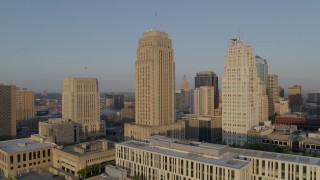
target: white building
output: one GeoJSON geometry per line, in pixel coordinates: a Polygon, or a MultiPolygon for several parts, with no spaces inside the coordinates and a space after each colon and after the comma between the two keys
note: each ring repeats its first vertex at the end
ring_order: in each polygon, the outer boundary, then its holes
{"type": "Polygon", "coordinates": [[[257,84],[260,79],[257,75],[257,72],[255,62],[255,58],[253,55],[252,48],[241,41],[238,37],[237,39],[231,39],[227,54],[225,58],[224,75],[222,79],[222,119],[223,141],[230,145],[231,144],[244,145],[247,141],[247,131],[253,126],[259,123],[257,107],[258,103],[257,84]]]}
{"type": "Polygon", "coordinates": [[[221,179],[226,180],[230,179],[237,180],[253,180],[266,179],[273,180],[320,179],[320,159],[318,158],[283,154],[243,149],[233,148],[223,145],[178,140],[161,136],[153,136],[146,139],[146,142],[132,141],[124,142],[116,145],[116,164],[118,168],[122,168],[127,170],[128,176],[132,177],[136,176],[148,180],[156,180],[160,179],[173,180],[185,180],[193,179],[212,180],[221,179]]]}

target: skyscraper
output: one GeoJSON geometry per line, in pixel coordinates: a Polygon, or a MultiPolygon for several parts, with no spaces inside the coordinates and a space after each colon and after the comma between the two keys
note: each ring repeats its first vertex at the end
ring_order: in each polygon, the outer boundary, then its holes
{"type": "Polygon", "coordinates": [[[16,86],[10,85],[1,85],[0,83],[0,140],[15,138],[16,134],[16,86]]]}
{"type": "Polygon", "coordinates": [[[180,90],[180,99],[179,97],[180,104],[179,102],[180,106],[180,110],[184,111],[186,113],[190,113],[191,102],[190,99],[191,93],[190,95],[189,82],[187,80],[185,75],[184,75],[181,83],[180,90]]]}
{"type": "Polygon", "coordinates": [[[20,89],[22,90],[17,90],[16,95],[16,115],[17,121],[24,120],[34,116],[34,92],[30,90],[24,89],[20,89]]]}
{"type": "Polygon", "coordinates": [[[196,88],[194,91],[194,112],[196,115],[205,116],[214,116],[214,87],[212,86],[201,86],[200,88],[196,88]]]}
{"type": "Polygon", "coordinates": [[[218,81],[218,77],[214,72],[210,71],[201,71],[196,74],[195,81],[195,88],[198,88],[202,86],[214,86],[214,94],[215,92],[214,99],[214,104],[215,108],[219,108],[219,94],[218,81]]]}
{"type": "Polygon", "coordinates": [[[259,121],[257,117],[256,98],[256,85],[258,77],[256,73],[255,59],[253,55],[252,48],[241,41],[238,37],[237,39],[231,39],[225,59],[224,71],[224,75],[222,79],[222,119],[223,141],[230,145],[232,144],[243,145],[247,143],[247,132],[252,126],[257,125],[259,121]]]}
{"type": "Polygon", "coordinates": [[[266,59],[264,59],[257,55],[258,56],[255,56],[256,65],[257,73],[257,74],[264,83],[266,86],[268,82],[268,65],[266,59]]]}
{"type": "Polygon", "coordinates": [[[174,104],[175,100],[175,70],[174,57],[172,45],[172,40],[169,38],[167,33],[156,30],[152,30],[143,33],[142,37],[140,38],[137,50],[137,57],[135,65],[135,85],[136,113],[135,124],[125,124],[125,135],[127,139],[133,139],[142,140],[146,137],[152,134],[162,133],[171,136],[171,132],[177,132],[177,130],[182,128],[181,123],[175,126],[175,108],[174,104]]]}
{"type": "Polygon", "coordinates": [[[302,90],[301,85],[293,85],[293,86],[288,88],[288,93],[289,107],[292,113],[294,112],[298,112],[301,111],[302,101],[302,90]]]}
{"type": "Polygon", "coordinates": [[[274,112],[275,108],[274,107],[275,103],[279,100],[279,90],[278,79],[278,75],[273,74],[269,74],[268,77],[268,90],[267,90],[269,106],[269,116],[270,116],[275,113],[274,112]]]}
{"type": "Polygon", "coordinates": [[[81,124],[81,136],[99,136],[100,134],[104,134],[104,124],[100,120],[100,94],[98,91],[98,83],[97,79],[93,78],[65,78],[64,81],[62,101],[62,117],[66,119],[70,119],[77,122],[81,124]]]}

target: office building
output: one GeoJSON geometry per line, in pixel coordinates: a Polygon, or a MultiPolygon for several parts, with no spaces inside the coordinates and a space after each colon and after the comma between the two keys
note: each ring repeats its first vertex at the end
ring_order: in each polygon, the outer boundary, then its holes
{"type": "Polygon", "coordinates": [[[244,145],[247,141],[247,133],[249,129],[255,125],[258,125],[259,121],[257,115],[257,84],[260,79],[256,73],[255,59],[252,52],[252,48],[241,41],[238,37],[237,39],[231,39],[225,59],[224,71],[224,75],[222,79],[222,118],[223,140],[226,144],[233,145],[231,144],[244,145]]]}
{"type": "Polygon", "coordinates": [[[120,109],[124,108],[124,95],[113,95],[107,94],[105,98],[106,98],[106,107],[107,109],[116,110],[122,110],[120,109]]]}
{"type": "Polygon", "coordinates": [[[23,89],[21,90],[17,90],[16,93],[16,115],[17,121],[25,120],[29,118],[34,117],[35,112],[34,107],[34,92],[30,90],[23,89]]]}
{"type": "Polygon", "coordinates": [[[257,74],[265,85],[269,84],[268,83],[268,65],[266,59],[261,58],[261,57],[257,55],[255,56],[256,66],[257,74]]]}
{"type": "Polygon", "coordinates": [[[301,85],[293,85],[293,86],[288,88],[288,93],[289,107],[292,113],[296,112],[300,112],[301,110],[302,102],[303,104],[302,97],[302,90],[301,85]]]}
{"type": "Polygon", "coordinates": [[[31,135],[32,139],[36,141],[54,143],[60,145],[65,145],[79,143],[79,138],[80,124],[70,120],[66,119],[58,118],[54,118],[44,122],[39,122],[39,134],[35,134],[31,135]]]}
{"type": "Polygon", "coordinates": [[[278,79],[278,75],[273,74],[269,74],[268,77],[268,87],[267,91],[269,102],[269,116],[273,115],[274,113],[274,104],[278,101],[279,97],[279,90],[278,79]]]}
{"type": "Polygon", "coordinates": [[[207,142],[221,142],[222,138],[222,121],[221,116],[203,116],[192,114],[187,114],[186,116],[182,117],[182,120],[185,121],[185,139],[194,141],[207,142]]]}
{"type": "Polygon", "coordinates": [[[289,109],[289,102],[288,100],[283,98],[279,98],[279,101],[276,102],[274,108],[275,108],[274,111],[276,113],[279,115],[281,115],[286,114],[290,112],[289,109]]]}
{"type": "Polygon", "coordinates": [[[81,124],[81,128],[80,135],[81,137],[94,136],[98,136],[101,134],[105,134],[105,130],[104,121],[100,121],[100,94],[98,91],[98,83],[97,79],[93,78],[65,78],[64,81],[62,101],[62,118],[66,119],[70,119],[81,124]]]}
{"type": "Polygon", "coordinates": [[[100,173],[103,166],[104,167],[109,163],[115,160],[115,151],[114,142],[105,140],[97,140],[95,141],[91,141],[78,144],[74,145],[64,146],[59,146],[52,148],[52,152],[53,166],[49,169],[51,173],[62,175],[67,179],[76,179],[80,178],[78,172],[84,168],[89,167],[93,170],[96,166],[100,173]]]}
{"type": "Polygon", "coordinates": [[[21,175],[22,174],[28,173],[31,171],[43,170],[47,170],[50,164],[52,164],[52,155],[51,148],[56,145],[49,143],[36,142],[27,137],[23,139],[19,139],[4,141],[0,142],[0,171],[3,172],[3,176],[7,178],[11,177],[10,179],[21,175]]]}
{"type": "Polygon", "coordinates": [[[16,86],[10,85],[0,85],[0,125],[1,123],[0,130],[0,140],[8,139],[17,137],[16,136],[16,86]]]}
{"type": "Polygon", "coordinates": [[[202,86],[213,86],[214,88],[214,102],[215,108],[218,108],[219,106],[219,94],[218,81],[218,77],[214,72],[210,71],[201,71],[196,74],[195,81],[195,89],[198,88],[200,88],[202,86]]]}
{"type": "Polygon", "coordinates": [[[261,79],[257,79],[256,84],[257,84],[256,91],[256,96],[255,94],[256,102],[256,111],[257,119],[259,122],[263,122],[268,120],[269,114],[268,116],[269,104],[269,100],[268,100],[266,84],[265,85],[261,79]]]}
{"type": "Polygon", "coordinates": [[[186,75],[184,75],[181,83],[180,90],[189,90],[189,83],[186,77],[186,75]]]}
{"type": "Polygon", "coordinates": [[[179,109],[185,113],[190,113],[191,102],[190,95],[189,82],[187,80],[185,75],[184,74],[181,84],[180,89],[179,102],[180,100],[179,105],[179,109]]]}
{"type": "Polygon", "coordinates": [[[284,88],[280,86],[279,87],[279,97],[285,98],[284,97],[284,88]]]}
{"type": "Polygon", "coordinates": [[[116,164],[118,168],[126,169],[129,177],[133,177],[137,176],[147,180],[158,180],[165,179],[169,180],[180,179],[202,179],[206,180],[215,179],[221,179],[225,180],[232,179],[242,180],[253,179],[281,179],[285,180],[302,179],[320,179],[320,159],[318,158],[276,153],[244,149],[233,148],[223,145],[214,144],[189,141],[183,141],[171,138],[160,136],[153,136],[146,139],[146,142],[130,141],[124,142],[116,145],[116,164]]]}
{"type": "Polygon", "coordinates": [[[213,116],[214,114],[214,93],[214,89],[216,89],[212,86],[201,86],[200,88],[196,88],[194,91],[194,114],[198,115],[202,115],[206,116],[210,115],[213,116]]]}
{"type": "Polygon", "coordinates": [[[177,122],[175,120],[175,70],[174,57],[172,45],[172,40],[170,40],[167,33],[156,30],[152,30],[143,33],[142,37],[140,38],[137,50],[137,57],[135,65],[135,97],[136,113],[135,124],[125,124],[125,139],[131,139],[142,140],[152,134],[156,134],[160,133],[168,136],[184,138],[184,125],[183,121],[177,122]]]}

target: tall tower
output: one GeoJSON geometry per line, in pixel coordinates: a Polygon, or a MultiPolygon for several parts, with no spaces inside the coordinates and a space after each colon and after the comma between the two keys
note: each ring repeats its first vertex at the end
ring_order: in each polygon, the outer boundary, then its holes
{"type": "Polygon", "coordinates": [[[185,75],[184,75],[181,83],[180,90],[189,90],[189,83],[185,75]]]}
{"type": "Polygon", "coordinates": [[[62,102],[62,117],[66,119],[70,119],[77,122],[81,124],[81,136],[98,136],[102,133],[103,135],[104,130],[103,126],[100,121],[100,94],[98,91],[98,83],[97,79],[93,78],[65,78],[64,80],[62,102]]]}
{"type": "Polygon", "coordinates": [[[201,86],[200,88],[196,88],[194,91],[194,112],[196,115],[205,116],[214,116],[214,87],[212,86],[201,86]]]}
{"type": "Polygon", "coordinates": [[[213,86],[214,88],[214,94],[215,92],[214,99],[214,104],[215,108],[219,108],[219,94],[218,81],[218,77],[214,72],[210,71],[201,71],[196,74],[195,81],[195,88],[198,88],[204,86],[213,86]]]}
{"type": "Polygon", "coordinates": [[[135,87],[135,94],[137,106],[136,107],[136,122],[137,124],[154,126],[171,124],[175,122],[175,116],[174,95],[175,89],[175,70],[174,57],[171,40],[166,33],[154,30],[143,33],[143,34],[139,41],[139,45],[137,51],[137,57],[135,65],[135,73],[136,71],[135,80],[136,80],[135,87]]]}
{"type": "Polygon", "coordinates": [[[190,113],[191,102],[190,95],[189,82],[187,80],[186,76],[184,75],[181,83],[180,90],[180,106],[179,108],[186,113],[190,113]]]}
{"type": "Polygon", "coordinates": [[[288,88],[288,95],[289,103],[289,107],[292,113],[295,112],[299,112],[301,111],[302,101],[302,90],[301,85],[293,85],[293,86],[288,88]]]}
{"type": "Polygon", "coordinates": [[[275,103],[279,101],[279,90],[278,79],[278,75],[273,74],[269,74],[268,77],[268,90],[267,95],[268,93],[269,107],[269,115],[270,117],[273,113],[274,115],[274,107],[275,103]]]}
{"type": "Polygon", "coordinates": [[[256,64],[257,74],[263,82],[266,86],[268,82],[268,65],[266,59],[261,58],[261,57],[256,55],[255,58],[256,64]]]}
{"type": "Polygon", "coordinates": [[[34,92],[30,90],[24,89],[20,90],[17,90],[16,95],[16,115],[17,121],[21,120],[25,120],[29,118],[34,116],[34,92]]]}
{"type": "Polygon", "coordinates": [[[256,82],[258,77],[256,73],[255,58],[252,52],[252,48],[241,41],[238,37],[237,39],[231,39],[225,59],[224,74],[222,81],[222,110],[223,108],[222,117],[223,141],[230,145],[234,144],[239,145],[244,145],[247,141],[247,132],[252,126],[257,125],[259,121],[257,117],[256,107],[256,82]]]}
{"type": "Polygon", "coordinates": [[[125,140],[135,139],[136,140],[143,140],[151,135],[159,134],[171,137],[180,138],[184,138],[184,121],[176,122],[175,117],[175,73],[174,54],[172,46],[172,42],[167,33],[156,30],[152,30],[143,33],[143,34],[139,41],[135,66],[135,97],[136,101],[135,116],[135,123],[124,125],[125,133],[124,131],[125,140]]]}
{"type": "Polygon", "coordinates": [[[1,85],[0,83],[0,140],[15,138],[16,134],[16,86],[8,85],[1,85]]]}

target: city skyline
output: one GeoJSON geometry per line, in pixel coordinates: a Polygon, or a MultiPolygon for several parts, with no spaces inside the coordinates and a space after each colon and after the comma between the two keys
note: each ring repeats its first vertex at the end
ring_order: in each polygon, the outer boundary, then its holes
{"type": "Polygon", "coordinates": [[[194,88],[193,79],[194,75],[200,71],[214,71],[218,76],[222,77],[224,58],[230,38],[241,36],[244,41],[252,45],[254,53],[266,59],[268,63],[270,73],[279,75],[279,84],[286,89],[295,84],[301,84],[304,91],[319,91],[319,73],[317,69],[319,65],[317,51],[320,27],[315,18],[320,16],[318,1],[309,4],[297,1],[288,3],[253,2],[249,3],[235,2],[206,2],[202,3],[190,2],[185,3],[168,1],[160,2],[108,2],[90,3],[82,1],[76,3],[72,2],[13,2],[1,2],[0,13],[2,41],[0,45],[1,50],[0,83],[12,84],[39,92],[45,89],[49,92],[62,92],[62,82],[65,77],[92,77],[98,79],[101,92],[112,91],[134,91],[134,66],[137,41],[143,32],[152,29],[158,29],[169,33],[174,42],[175,52],[176,82],[175,86],[177,91],[184,73],[190,83],[190,88],[194,88]],[[296,73],[298,68],[301,73],[296,73]]]}

